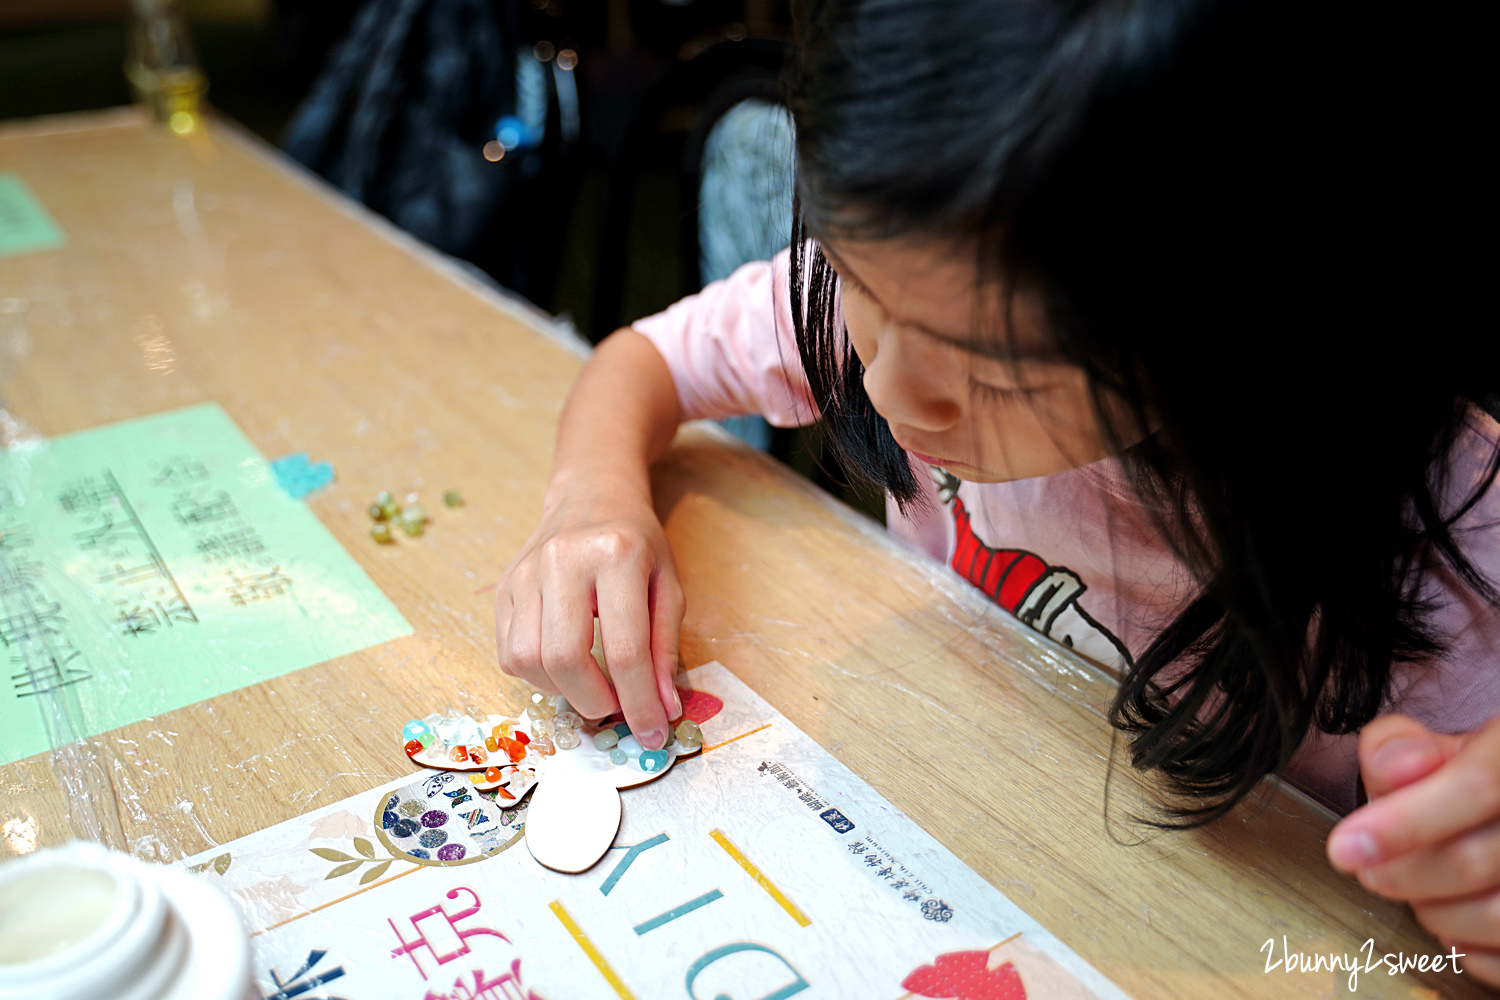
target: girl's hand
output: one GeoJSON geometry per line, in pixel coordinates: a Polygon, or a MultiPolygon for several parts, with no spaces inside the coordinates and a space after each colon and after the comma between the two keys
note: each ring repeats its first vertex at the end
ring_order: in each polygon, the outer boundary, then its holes
{"type": "Polygon", "coordinates": [[[564,695],[581,714],[597,719],[622,709],[635,736],[647,750],[663,746],[668,722],[682,713],[674,682],[684,601],[671,549],[651,505],[626,499],[596,481],[584,496],[571,496],[551,510],[500,581],[496,595],[497,644],[501,669],[543,690],[564,695]],[[611,678],[606,678],[591,654],[596,614],[611,678]]]}
{"type": "Polygon", "coordinates": [[[1500,717],[1473,731],[1459,735],[1435,734],[1410,718],[1393,714],[1373,720],[1359,735],[1359,758],[1369,803],[1341,820],[1328,839],[1328,856],[1336,869],[1355,874],[1366,888],[1385,897],[1409,902],[1419,922],[1447,947],[1457,947],[1464,970],[1491,985],[1500,985],[1500,717]]]}

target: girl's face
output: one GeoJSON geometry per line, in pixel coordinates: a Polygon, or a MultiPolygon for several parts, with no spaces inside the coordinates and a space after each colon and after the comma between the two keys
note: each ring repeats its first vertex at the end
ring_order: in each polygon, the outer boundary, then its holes
{"type": "Polygon", "coordinates": [[[927,463],[942,466],[966,481],[999,482],[1052,474],[1102,459],[1113,452],[1097,419],[1086,376],[1080,368],[1059,359],[1045,331],[1040,303],[1024,293],[1012,297],[1007,318],[1003,291],[994,281],[980,283],[974,258],[928,242],[889,240],[823,243],[823,252],[839,275],[842,310],[852,345],[865,369],[863,383],[873,406],[887,420],[897,444],[927,463]]]}

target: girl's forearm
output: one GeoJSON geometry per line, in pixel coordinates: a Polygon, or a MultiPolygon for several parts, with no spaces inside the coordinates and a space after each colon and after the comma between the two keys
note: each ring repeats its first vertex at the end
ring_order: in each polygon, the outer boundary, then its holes
{"type": "Polygon", "coordinates": [[[549,511],[584,482],[592,491],[604,490],[624,500],[650,501],[649,467],[666,450],[681,419],[675,383],[660,353],[642,334],[626,327],[601,342],[570,392],[560,420],[553,469],[543,505],[549,511]]]}

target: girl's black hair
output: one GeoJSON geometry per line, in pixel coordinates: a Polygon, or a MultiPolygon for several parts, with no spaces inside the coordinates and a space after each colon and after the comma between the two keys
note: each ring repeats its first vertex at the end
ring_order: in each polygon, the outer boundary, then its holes
{"type": "Polygon", "coordinates": [[[1116,443],[1152,434],[1122,454],[1136,490],[1198,585],[1197,596],[1127,671],[1110,719],[1130,735],[1133,763],[1162,772],[1171,792],[1166,826],[1195,826],[1222,816],[1266,774],[1282,768],[1313,726],[1334,734],[1360,730],[1391,696],[1392,665],[1440,653],[1445,638],[1427,626],[1433,573],[1457,581],[1494,607],[1500,596],[1460,550],[1458,522],[1494,480],[1500,453],[1462,463],[1452,451],[1472,408],[1500,384],[1500,365],[1474,248],[1491,230],[1479,221],[1481,156],[1465,144],[1486,133],[1478,55],[1463,49],[1484,34],[1455,7],[1380,7],[1267,0],[814,0],[802,3],[789,99],[798,129],[798,206],[791,279],[800,356],[842,464],[910,505],[920,495],[905,457],[862,389],[862,369],[836,319],[837,277],[813,240],[934,239],[975,252],[985,279],[1039,298],[1058,349],[1090,375],[1096,409],[1116,443]]]}

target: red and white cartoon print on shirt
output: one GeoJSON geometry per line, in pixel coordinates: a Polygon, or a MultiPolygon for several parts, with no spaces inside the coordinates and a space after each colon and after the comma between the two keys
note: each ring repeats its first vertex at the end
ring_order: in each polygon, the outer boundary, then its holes
{"type": "Polygon", "coordinates": [[[1088,588],[1078,575],[1068,568],[1050,565],[1038,555],[1025,550],[991,548],[973,530],[971,515],[957,494],[960,481],[945,470],[932,469],[940,498],[950,506],[955,522],[955,542],[950,566],[959,574],[1028,626],[1106,667],[1122,672],[1132,665],[1131,655],[1123,643],[1080,605],[1079,599],[1088,588]]]}

